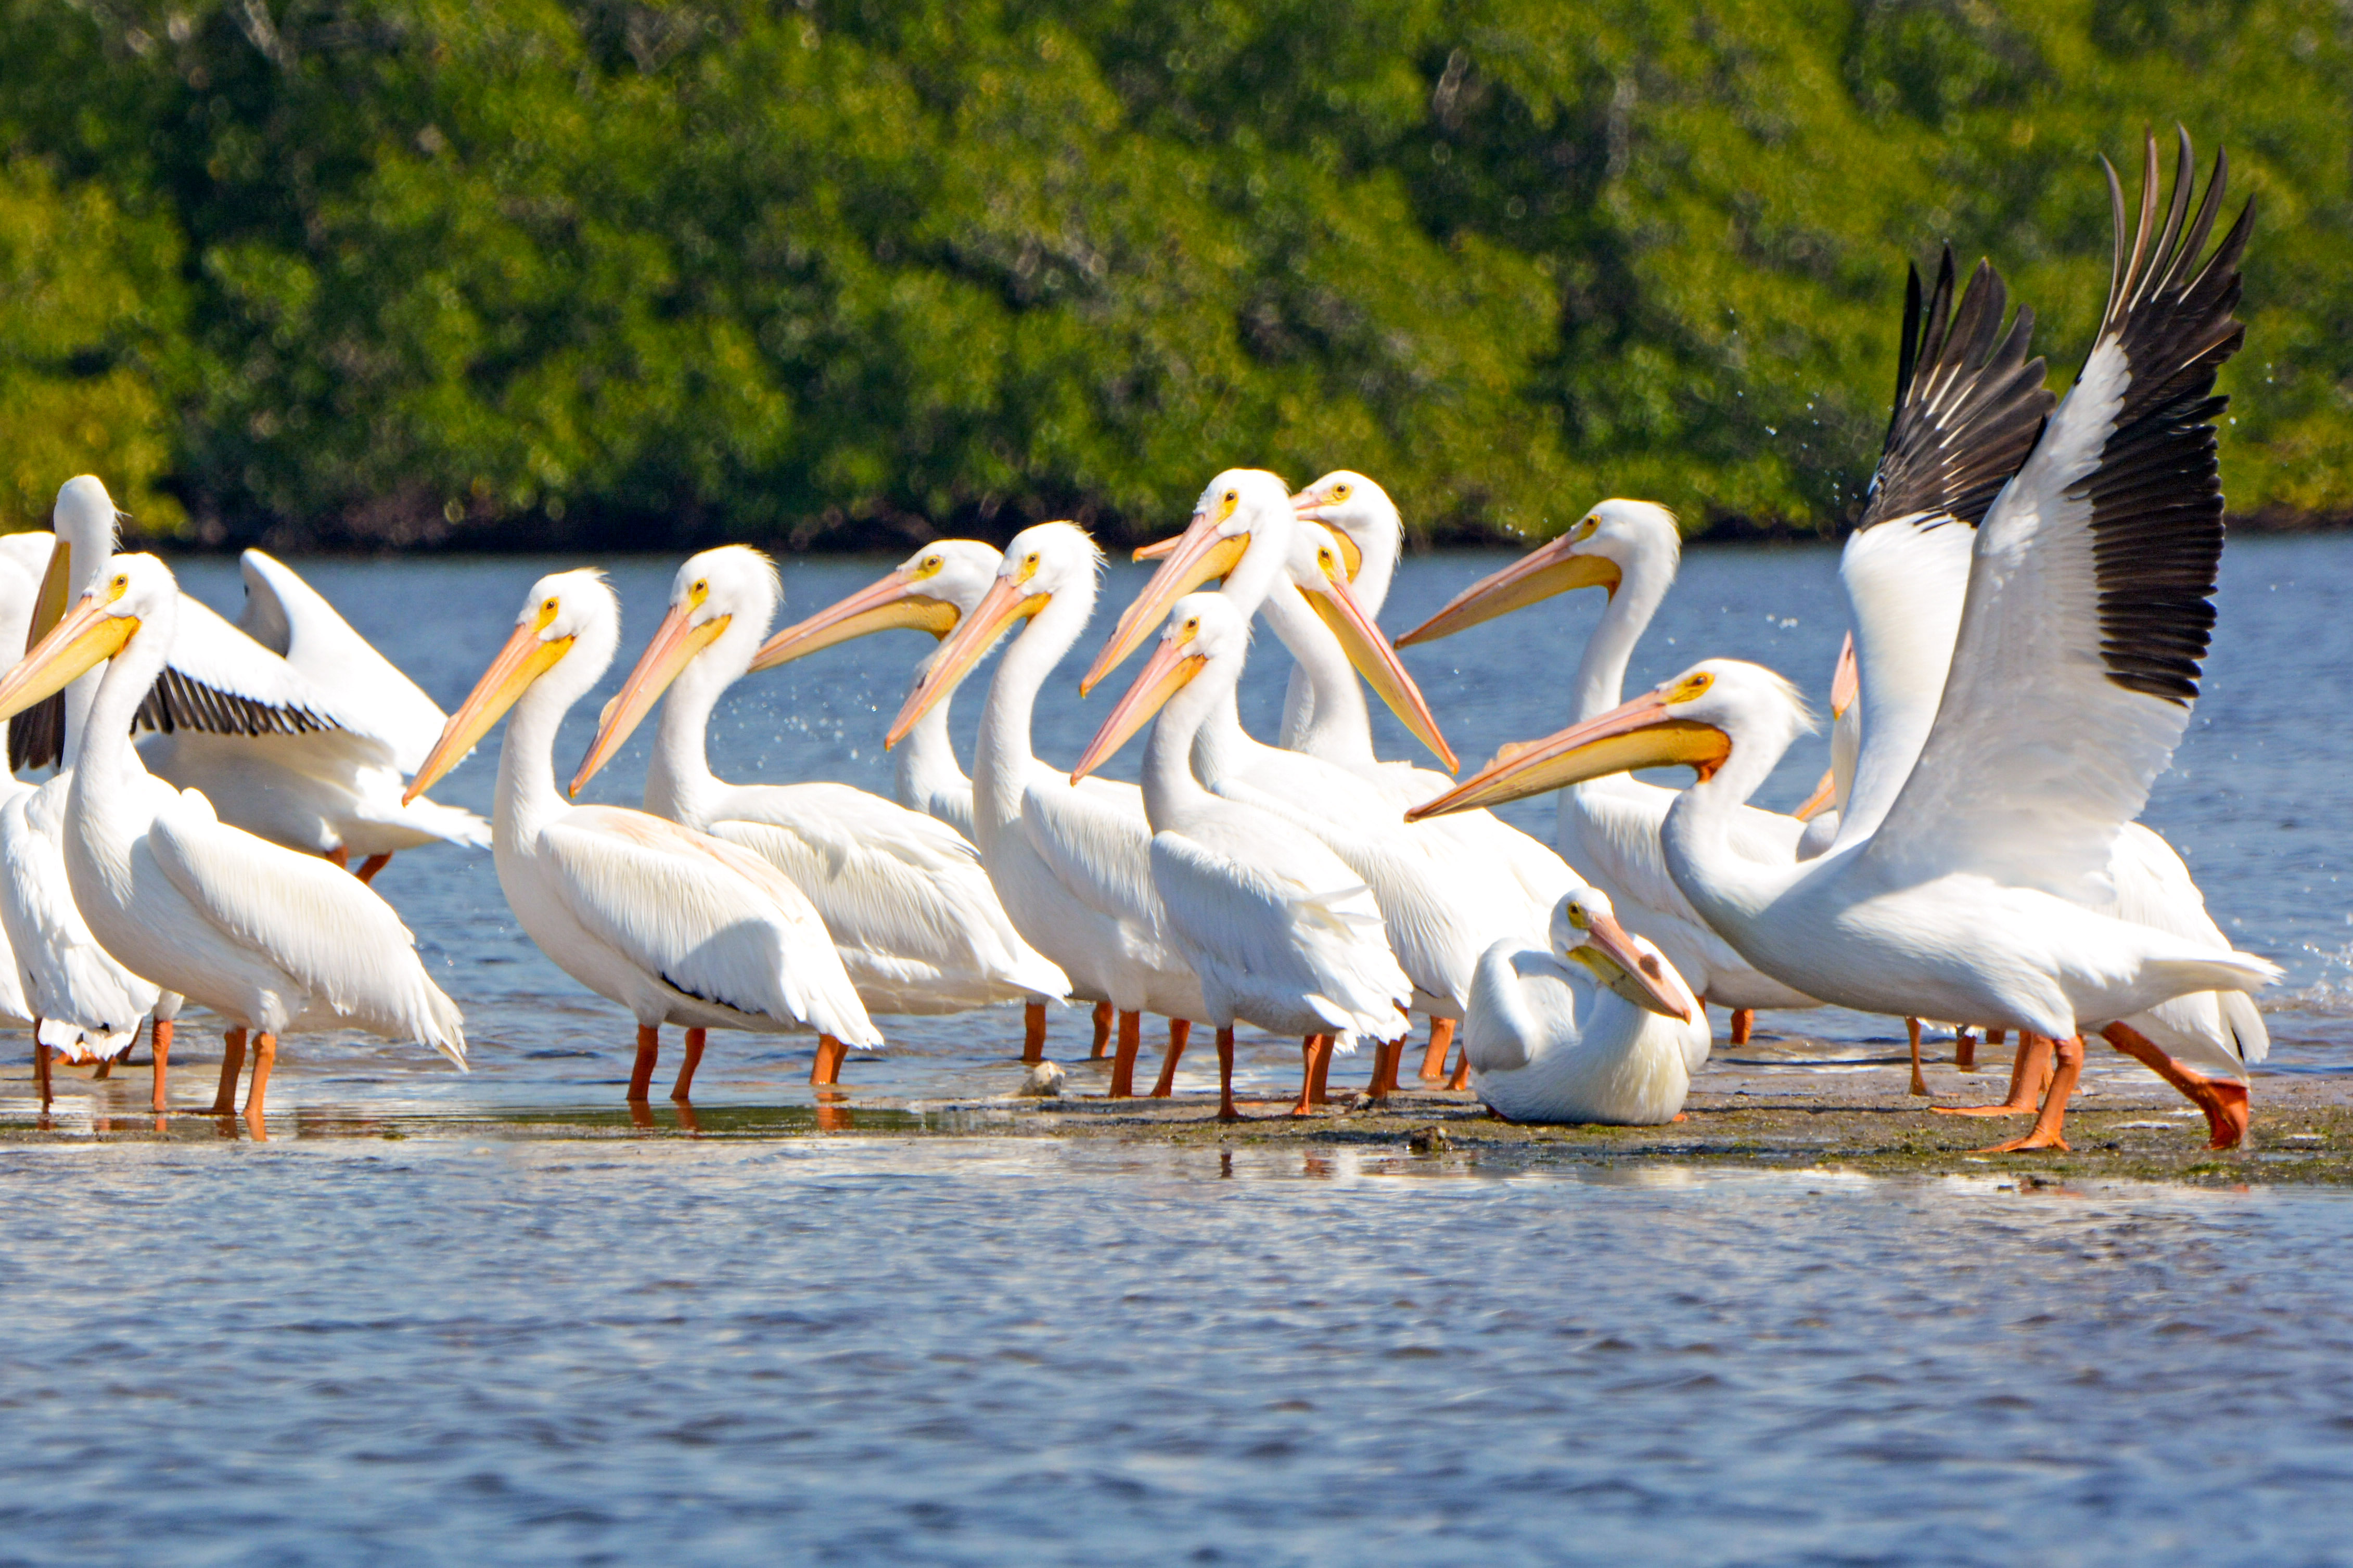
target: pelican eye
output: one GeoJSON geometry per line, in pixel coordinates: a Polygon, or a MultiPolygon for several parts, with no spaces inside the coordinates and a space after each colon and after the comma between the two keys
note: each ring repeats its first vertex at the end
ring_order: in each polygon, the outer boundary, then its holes
{"type": "Polygon", "coordinates": [[[1351,487],[1344,483],[1334,487],[1331,492],[1331,499],[1335,501],[1344,501],[1351,494],[1351,487]]]}
{"type": "Polygon", "coordinates": [[[1591,538],[1598,531],[1599,521],[1597,517],[1588,515],[1578,523],[1571,532],[1571,542],[1580,542],[1591,538]]]}
{"type": "Polygon", "coordinates": [[[926,575],[937,573],[944,568],[944,559],[935,555],[930,555],[919,562],[916,570],[918,574],[926,575]]]}
{"type": "Polygon", "coordinates": [[[111,586],[112,594],[119,595],[126,591],[129,585],[128,574],[119,574],[113,577],[111,586]]]}
{"type": "Polygon", "coordinates": [[[1590,929],[1590,916],[1582,905],[1572,902],[1567,909],[1567,918],[1572,925],[1581,931],[1590,929]]]}
{"type": "Polygon", "coordinates": [[[543,614],[552,615],[555,613],[559,606],[559,601],[553,596],[544,601],[541,607],[543,614]]]}
{"type": "Polygon", "coordinates": [[[1703,670],[1690,673],[1678,681],[1668,692],[1664,700],[1670,705],[1692,701],[1706,692],[1713,683],[1713,674],[1703,670]]]}

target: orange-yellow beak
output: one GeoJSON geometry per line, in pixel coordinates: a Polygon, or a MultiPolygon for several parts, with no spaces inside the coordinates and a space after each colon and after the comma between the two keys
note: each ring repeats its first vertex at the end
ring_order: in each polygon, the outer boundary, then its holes
{"type": "Polygon", "coordinates": [[[1247,551],[1251,537],[1247,533],[1223,537],[1219,531],[1223,520],[1206,510],[1195,514],[1187,531],[1172,544],[1159,570],[1121,616],[1110,638],[1080,684],[1083,696],[1148,637],[1153,628],[1163,623],[1175,602],[1209,579],[1226,576],[1247,551]]]}
{"type": "Polygon", "coordinates": [[[698,625],[689,619],[693,605],[682,607],[674,604],[622,688],[600,717],[599,728],[567,792],[575,798],[587,781],[607,763],[680,673],[728,627],[733,616],[722,615],[698,625]]]}
{"type": "Polygon", "coordinates": [[[1325,500],[1312,490],[1299,493],[1292,498],[1294,516],[1301,520],[1324,524],[1332,535],[1342,555],[1348,578],[1353,582],[1363,567],[1363,552],[1356,540],[1337,525],[1330,522],[1321,515],[1325,500]]]}
{"type": "Polygon", "coordinates": [[[1836,771],[1827,770],[1810,796],[1795,809],[1792,815],[1801,822],[1810,821],[1831,806],[1836,801],[1836,771]]]}
{"type": "Polygon", "coordinates": [[[542,635],[554,618],[552,611],[544,613],[519,626],[466,700],[450,718],[441,736],[404,792],[403,804],[410,803],[454,768],[532,684],[569,652],[575,639],[569,637],[545,640],[542,635]]]}
{"type": "Polygon", "coordinates": [[[1604,586],[1613,596],[1622,577],[1617,563],[1598,554],[1574,552],[1575,541],[1567,534],[1463,590],[1426,622],[1397,639],[1398,647],[1442,637],[1567,591],[1588,586],[1604,586]]]}
{"type": "Polygon", "coordinates": [[[1352,664],[1409,730],[1440,758],[1450,773],[1459,769],[1459,762],[1440,730],[1431,709],[1388,642],[1370,618],[1345,580],[1335,580],[1319,572],[1315,580],[1303,587],[1308,604],[1335,634],[1352,664]]]}
{"type": "Polygon", "coordinates": [[[1070,777],[1074,784],[1115,752],[1208,663],[1205,656],[1182,652],[1187,644],[1175,637],[1166,637],[1081,756],[1070,777]]]}
{"type": "Polygon", "coordinates": [[[1688,1022],[1696,1019],[1701,1005],[1679,973],[1655,949],[1631,936],[1612,916],[1596,915],[1588,924],[1586,941],[1569,951],[1569,955],[1582,963],[1605,984],[1628,1000],[1659,1015],[1688,1022]]]}
{"type": "Polygon", "coordinates": [[[1731,738],[1714,725],[1674,718],[1662,695],[1653,690],[1603,715],[1536,742],[1505,746],[1486,767],[1454,789],[1405,813],[1408,821],[1524,798],[1609,773],[1677,764],[1693,766],[1704,780],[1730,754],[1731,738]]]}
{"type": "Polygon", "coordinates": [[[1132,553],[1132,559],[1138,563],[1162,559],[1170,553],[1180,541],[1181,536],[1173,536],[1152,543],[1135,547],[1132,553]]]}
{"type": "Polygon", "coordinates": [[[1859,693],[1859,673],[1854,648],[1853,637],[1851,630],[1846,636],[1834,673],[1831,700],[1833,721],[1841,716],[1859,693]]]}
{"type": "Polygon", "coordinates": [[[1050,601],[1047,595],[1028,593],[1026,577],[1000,574],[973,612],[941,646],[919,684],[911,692],[884,740],[886,750],[895,746],[931,708],[951,692],[1012,623],[1037,614],[1050,601]]]}
{"type": "Polygon", "coordinates": [[[766,670],[834,645],[879,631],[902,627],[920,628],[944,639],[958,626],[959,615],[954,604],[922,594],[918,582],[902,569],[896,569],[881,580],[810,617],[775,635],[756,652],[749,668],[752,672],[766,670]]]}
{"type": "Polygon", "coordinates": [[[134,616],[109,613],[112,600],[94,593],[84,595],[72,611],[60,618],[0,680],[0,719],[14,717],[57,692],[121,651],[142,624],[134,616]]]}

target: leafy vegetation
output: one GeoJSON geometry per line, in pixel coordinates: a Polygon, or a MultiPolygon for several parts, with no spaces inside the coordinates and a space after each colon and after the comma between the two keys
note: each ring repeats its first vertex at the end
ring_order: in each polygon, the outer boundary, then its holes
{"type": "Polygon", "coordinates": [[[1885,415],[1904,266],[1945,240],[2001,266],[2060,367],[2081,356],[2106,280],[2108,200],[2095,161],[2179,120],[2262,200],[2223,468],[2235,510],[2298,518],[2353,513],[2353,203],[2346,14],[2317,3],[1926,0],[800,0],[799,5],[533,0],[0,0],[0,514],[31,523],[71,471],[100,471],[150,529],[205,541],[677,546],[715,538],[881,545],[937,529],[998,534],[1051,514],[1149,535],[1176,520],[1214,468],[1250,462],[1302,479],[1343,464],[1382,478],[1428,534],[1550,530],[1607,493],[1655,496],[1690,519],[1832,527],[1854,500],[1885,415]]]}

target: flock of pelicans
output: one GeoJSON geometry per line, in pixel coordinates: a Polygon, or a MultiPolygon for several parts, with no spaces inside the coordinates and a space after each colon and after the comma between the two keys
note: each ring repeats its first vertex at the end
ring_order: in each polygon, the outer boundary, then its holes
{"type": "Polygon", "coordinates": [[[112,553],[117,513],[95,478],[62,487],[52,535],[0,541],[0,637],[20,620],[27,653],[0,679],[0,717],[11,719],[0,1008],[32,1025],[45,1105],[54,1058],[111,1067],[150,1017],[157,1110],[182,999],[211,1008],[228,1031],[215,1112],[228,1112],[249,1049],[248,1117],[258,1127],[277,1040],[290,1030],[352,1026],[465,1057],[462,1020],[368,879],[391,853],[437,840],[490,846],[513,913],[551,960],[638,1021],[631,1101],[649,1095],[662,1026],[686,1029],[673,1098],[686,1100],[709,1028],[817,1033],[816,1083],[882,1038],[871,1016],[1026,1004],[1025,1061],[1041,1062],[1049,1002],[1090,1001],[1115,1097],[1131,1095],[1143,1014],[1170,1020],[1155,1095],[1168,1095],[1193,1023],[1213,1026],[1228,1118],[1236,1026],[1303,1038],[1302,1114],[1322,1101],[1332,1051],[1373,1042],[1372,1096],[1397,1087],[1410,1010],[1432,1019],[1423,1076],[1440,1077],[1459,1022],[1463,1079],[1502,1116],[1652,1124],[1676,1118],[1711,1040],[1703,1002],[1731,1007],[1739,1040],[1754,1010],[1838,1005],[1910,1020],[1916,1093],[1921,1018],[2020,1040],[2008,1099],[1965,1113],[2039,1116],[2002,1150],[2056,1146],[2090,1034],[2144,1061],[2205,1111],[2217,1148],[2240,1141],[2265,1033],[2248,994],[2278,973],[2222,938],[2177,855],[2135,820],[2185,728],[2209,642],[2223,531],[2212,384],[2243,333],[2234,316],[2252,204],[2210,251],[2228,168],[2220,157],[2197,209],[2187,134],[2165,212],[2152,140],[2135,226],[2111,170],[2118,248],[2106,310],[2073,389],[2057,401],[1992,268],[1908,289],[1894,412],[1863,516],[1841,564],[1853,626],[1833,688],[1833,769],[1797,816],[1746,804],[1811,718],[1790,683],[1758,666],[1714,658],[1625,701],[1629,657],[1676,573],[1674,520],[1651,503],[1607,500],[1560,538],[1469,589],[1400,643],[1440,637],[1579,586],[1609,594],[1567,695],[1573,722],[1461,780],[1434,717],[1376,622],[1401,544],[1398,510],[1370,479],[1337,471],[1294,495],[1271,473],[1235,468],[1215,479],[1088,670],[1082,693],[1152,642],[1140,671],[1071,768],[1032,752],[1032,708],[1092,616],[1103,554],[1075,525],[1032,526],[1007,547],[934,542],[869,588],[771,637],[781,589],[768,559],[738,546],[695,555],[567,788],[554,771],[557,728],[618,651],[617,599],[592,570],[543,577],[477,687],[448,719],[281,563],[247,553],[248,605],[235,626],[182,595],[161,561],[112,553]],[[839,784],[732,785],[710,771],[705,723],[732,682],[846,639],[897,626],[937,637],[887,738],[898,752],[895,804],[839,784]],[[1296,659],[1276,745],[1244,731],[1234,697],[1257,616],[1296,659]],[[491,822],[420,797],[506,718],[491,822]],[[642,811],[573,801],[659,703],[642,811]],[[946,708],[959,683],[1006,637],[966,777],[950,749],[946,708]],[[1361,676],[1450,772],[1376,757],[1361,676]],[[1558,790],[1557,843],[1546,847],[1482,808],[1558,790]],[[1090,776],[1147,722],[1140,787],[1090,776]],[[1678,793],[1626,775],[1672,764],[1695,776],[1678,793]],[[14,772],[58,763],[37,787],[14,772]]]}

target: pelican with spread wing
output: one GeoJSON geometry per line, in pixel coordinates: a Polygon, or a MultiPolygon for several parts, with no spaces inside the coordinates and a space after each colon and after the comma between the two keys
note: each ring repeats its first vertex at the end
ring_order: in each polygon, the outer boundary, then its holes
{"type": "Polygon", "coordinates": [[[2194,172],[2185,134],[2172,199],[2159,226],[2156,143],[2147,144],[2139,218],[2127,247],[2123,196],[2111,169],[2117,259],[2098,336],[2073,388],[2039,431],[2024,466],[2001,486],[1969,545],[1968,587],[1942,695],[1923,744],[1877,823],[1815,860],[1781,865],[1741,853],[1732,816],[1810,721],[1786,683],[1749,664],[1706,660],[1648,694],[1503,758],[1423,811],[1493,803],[1630,768],[1686,763],[1699,775],[1669,811],[1662,837],[1671,875],[1709,923],[1759,969],[1822,998],[1872,1012],[1924,1014],[2029,1032],[2056,1041],[2057,1068],[2032,1131],[2000,1150],[2063,1146],[2063,1118],[2091,1029],[2155,1068],[2206,1110],[2219,1145],[2235,1142],[2246,1126],[2244,1089],[2188,1071],[2121,1021],[2194,992],[2258,990],[2280,972],[2263,958],[2099,911],[2116,900],[2115,847],[2185,731],[2210,641],[2224,521],[2214,434],[2216,371],[2241,344],[2239,263],[2252,222],[2253,202],[2209,253],[2228,170],[2221,157],[2192,216],[2194,172]]]}
{"type": "Polygon", "coordinates": [[[290,1030],[353,1026],[395,1039],[421,1039],[464,1067],[464,1036],[459,1009],[427,974],[410,933],[385,902],[356,879],[315,858],[289,850],[219,821],[201,793],[176,791],[145,775],[131,741],[132,717],[167,669],[184,603],[170,571],[150,555],[118,556],[69,612],[0,681],[0,717],[13,717],[105,664],[90,703],[63,808],[63,855],[75,906],[106,952],[132,973],[209,1007],[230,1026],[216,1111],[229,1110],[250,1032],[255,1056],[246,1116],[259,1135],[278,1037],[290,1030]]]}

